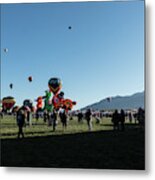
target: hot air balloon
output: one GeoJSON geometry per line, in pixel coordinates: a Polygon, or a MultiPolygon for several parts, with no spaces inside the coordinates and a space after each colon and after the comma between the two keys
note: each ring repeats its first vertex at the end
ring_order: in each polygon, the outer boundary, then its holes
{"type": "Polygon", "coordinates": [[[48,110],[46,111],[51,112],[53,108],[53,105],[51,99],[51,92],[47,90],[45,92],[45,96],[41,97],[44,99],[45,99],[44,104],[44,110],[48,110]]]}
{"type": "Polygon", "coordinates": [[[63,102],[64,98],[63,100],[64,93],[58,93],[60,94],[55,94],[52,99],[52,103],[55,109],[58,110],[62,107],[63,107],[63,102]]]}
{"type": "Polygon", "coordinates": [[[58,95],[58,98],[63,99],[64,97],[64,92],[61,91],[58,95]]]}
{"type": "Polygon", "coordinates": [[[36,104],[37,110],[38,111],[42,111],[43,103],[43,101],[42,96],[39,96],[36,101],[37,101],[37,106],[36,104]]]}
{"type": "Polygon", "coordinates": [[[12,83],[9,85],[10,89],[12,89],[13,88],[13,84],[12,83]]]}
{"type": "Polygon", "coordinates": [[[71,30],[72,28],[73,27],[69,26],[68,29],[71,30]]]}
{"type": "Polygon", "coordinates": [[[4,52],[7,53],[8,52],[8,48],[4,48],[4,52]]]}
{"type": "Polygon", "coordinates": [[[14,98],[15,97],[7,96],[9,97],[4,97],[2,100],[2,104],[3,110],[7,110],[6,111],[11,109],[13,107],[16,102],[14,98]]]}
{"type": "Polygon", "coordinates": [[[32,76],[29,76],[28,78],[29,82],[32,82],[32,76]]]}
{"type": "Polygon", "coordinates": [[[23,102],[23,106],[26,107],[28,107],[32,112],[33,110],[33,102],[29,99],[25,99],[23,102]]]}
{"type": "Polygon", "coordinates": [[[73,106],[76,105],[76,102],[69,99],[65,99],[63,102],[63,108],[68,111],[68,110],[72,110],[73,106]]]}
{"type": "Polygon", "coordinates": [[[61,80],[58,78],[51,78],[48,83],[49,88],[50,90],[53,94],[57,94],[60,90],[62,86],[61,80]]]}

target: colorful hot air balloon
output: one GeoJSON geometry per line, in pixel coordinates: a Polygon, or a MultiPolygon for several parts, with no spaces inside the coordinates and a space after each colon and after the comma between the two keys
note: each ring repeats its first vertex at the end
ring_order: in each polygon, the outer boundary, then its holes
{"type": "Polygon", "coordinates": [[[63,107],[63,103],[64,97],[63,99],[64,93],[62,92],[58,93],[60,94],[55,94],[52,99],[52,103],[55,109],[58,110],[59,110],[59,108],[63,107]]]}
{"type": "Polygon", "coordinates": [[[23,106],[26,107],[28,107],[32,112],[33,110],[33,102],[29,99],[25,99],[23,102],[23,106]]]}
{"type": "Polygon", "coordinates": [[[57,94],[60,90],[62,86],[61,80],[58,78],[51,78],[48,83],[49,88],[50,90],[53,94],[57,94]]]}
{"type": "Polygon", "coordinates": [[[63,99],[64,97],[64,92],[62,91],[58,94],[58,98],[63,99]]]}
{"type": "Polygon", "coordinates": [[[63,108],[68,111],[68,110],[72,110],[73,106],[76,105],[76,102],[69,99],[65,99],[63,102],[63,108]]]}
{"type": "Polygon", "coordinates": [[[45,99],[44,102],[44,110],[48,110],[46,111],[51,112],[53,109],[53,105],[51,99],[51,92],[47,90],[45,92],[45,96],[41,98],[45,99]]]}
{"type": "Polygon", "coordinates": [[[4,110],[9,110],[13,107],[16,102],[14,98],[15,97],[7,96],[9,97],[4,97],[2,100],[2,106],[4,110]]]}
{"type": "Polygon", "coordinates": [[[39,96],[36,101],[37,101],[37,106],[36,104],[37,109],[42,109],[43,105],[43,101],[42,96],[39,96]]]}

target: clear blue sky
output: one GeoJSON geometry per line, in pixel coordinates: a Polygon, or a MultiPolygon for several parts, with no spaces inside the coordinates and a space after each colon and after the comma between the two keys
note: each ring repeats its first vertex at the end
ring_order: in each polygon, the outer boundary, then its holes
{"type": "Polygon", "coordinates": [[[128,95],[136,92],[140,92],[144,90],[144,1],[119,2],[61,3],[25,4],[5,4],[1,5],[1,97],[10,95],[15,97],[18,104],[22,104],[23,100],[27,98],[34,100],[40,95],[44,95],[44,91],[48,88],[48,80],[52,77],[57,77],[61,78],[63,85],[62,89],[65,93],[65,97],[77,101],[76,109],[98,101],[106,97],[118,95],[128,95]],[[33,76],[33,82],[29,83],[27,79],[29,75],[33,76]],[[12,90],[8,87],[11,82],[15,85],[12,90]],[[9,50],[6,54],[2,48],[8,48],[9,50]],[[71,30],[67,29],[69,25],[73,28],[71,30]]]}

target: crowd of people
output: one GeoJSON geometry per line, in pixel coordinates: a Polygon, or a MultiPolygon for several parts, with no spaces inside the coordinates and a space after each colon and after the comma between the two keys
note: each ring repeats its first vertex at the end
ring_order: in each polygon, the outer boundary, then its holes
{"type": "MultiPolygon", "coordinates": [[[[47,124],[48,126],[52,126],[53,132],[56,131],[57,124],[59,119],[61,123],[63,130],[66,130],[67,128],[68,121],[73,119],[73,117],[77,116],[77,123],[82,123],[85,119],[88,128],[88,132],[93,130],[93,126],[92,121],[96,121],[96,124],[100,124],[103,117],[106,117],[111,118],[111,121],[113,125],[113,129],[114,131],[118,130],[123,131],[125,130],[125,123],[127,118],[129,121],[129,123],[133,123],[133,120],[142,127],[144,127],[145,121],[145,113],[144,109],[140,108],[136,112],[128,111],[130,112],[124,111],[122,108],[120,111],[116,109],[115,111],[111,111],[107,117],[107,112],[106,114],[102,111],[93,111],[90,109],[85,110],[87,111],[77,111],[67,112],[63,109],[62,108],[59,112],[54,109],[50,113],[46,111],[33,113],[33,116],[36,120],[35,126],[37,124],[39,119],[43,119],[43,122],[47,124]]],[[[32,113],[26,109],[23,105],[22,107],[18,109],[18,111],[13,115],[15,115],[18,127],[18,138],[22,137],[23,138],[24,137],[23,128],[26,125],[32,125],[32,113]]],[[[1,111],[1,117],[3,117],[3,113],[1,111]]]]}

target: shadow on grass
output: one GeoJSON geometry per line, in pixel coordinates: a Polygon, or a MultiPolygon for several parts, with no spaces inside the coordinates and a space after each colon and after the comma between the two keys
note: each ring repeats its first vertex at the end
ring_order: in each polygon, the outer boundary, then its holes
{"type": "MultiPolygon", "coordinates": [[[[41,135],[46,134],[50,132],[54,132],[52,130],[50,131],[38,131],[32,132],[34,131],[30,132],[25,132],[24,135],[35,135],[40,134],[41,135]]],[[[12,132],[14,133],[1,133],[1,136],[5,137],[5,136],[9,137],[8,136],[12,137],[10,136],[17,136],[17,132],[12,132]]]]}
{"type": "Polygon", "coordinates": [[[144,153],[144,131],[139,129],[131,129],[124,132],[103,131],[82,133],[49,136],[43,137],[39,137],[20,139],[1,139],[1,166],[26,167],[44,167],[67,168],[83,168],[106,169],[137,169],[142,170],[145,168],[144,153]]]}
{"type": "MultiPolygon", "coordinates": [[[[127,128],[127,129],[132,127],[133,128],[140,128],[140,125],[139,124],[135,124],[131,123],[133,124],[129,123],[125,123],[125,128],[127,128]]],[[[99,125],[107,127],[108,126],[109,127],[113,127],[113,124],[101,124],[99,125]]]]}

